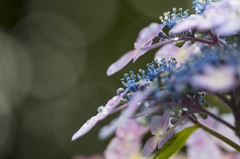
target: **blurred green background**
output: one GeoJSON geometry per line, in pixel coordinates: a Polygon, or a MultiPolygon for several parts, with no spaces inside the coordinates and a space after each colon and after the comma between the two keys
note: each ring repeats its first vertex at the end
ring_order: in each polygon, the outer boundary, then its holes
{"type": "Polygon", "coordinates": [[[0,124],[0,159],[68,159],[79,154],[88,156],[92,154],[101,154],[110,140],[100,141],[97,136],[100,128],[114,118],[116,114],[99,123],[89,133],[75,141],[71,142],[72,135],[92,116],[96,114],[99,106],[106,104],[109,99],[116,95],[116,90],[122,86],[120,80],[125,72],[132,70],[136,72],[140,68],[145,68],[145,64],[153,60],[156,49],[149,52],[138,60],[135,64],[131,63],[121,71],[110,77],[106,77],[106,71],[109,65],[115,61],[126,52],[131,50],[139,32],[142,28],[147,26],[152,22],[160,22],[158,17],[166,11],[171,11],[173,7],[187,9],[192,7],[190,0],[84,0],[0,0],[0,124]]]}

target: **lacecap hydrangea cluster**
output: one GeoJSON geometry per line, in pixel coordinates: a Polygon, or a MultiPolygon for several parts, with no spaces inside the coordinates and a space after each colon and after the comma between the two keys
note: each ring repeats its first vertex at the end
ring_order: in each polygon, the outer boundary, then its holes
{"type": "MultiPolygon", "coordinates": [[[[156,149],[160,150],[155,157],[160,157],[168,149],[172,149],[180,134],[174,134],[178,127],[186,120],[192,122],[195,126],[208,132],[232,147],[234,151],[240,151],[239,143],[240,131],[240,58],[240,0],[234,0],[230,1],[226,0],[194,0],[192,9],[197,13],[189,16],[190,10],[186,10],[173,8],[173,10],[165,12],[160,18],[160,24],[156,23],[152,23],[141,30],[134,45],[134,49],[126,53],[110,66],[107,71],[107,75],[109,76],[119,71],[131,61],[135,62],[139,57],[147,53],[148,50],[162,46],[156,53],[153,61],[145,65],[135,73],[132,71],[126,72],[121,80],[123,88],[119,88],[116,95],[104,106],[100,106],[97,110],[98,114],[92,117],[73,135],[72,140],[77,139],[92,129],[99,121],[116,112],[121,111],[120,115],[109,124],[100,129],[99,138],[104,139],[115,133],[114,137],[104,152],[105,159],[128,159],[134,152],[141,151],[141,156],[150,156],[156,149]],[[231,111],[234,122],[230,123],[211,111],[211,105],[203,98],[206,93],[215,95],[222,100],[231,111]],[[235,141],[226,141],[224,135],[218,134],[203,124],[210,118],[220,123],[236,137],[235,141]],[[142,137],[149,132],[153,135],[146,142],[143,147],[141,145],[142,137]],[[161,30],[167,26],[170,30],[167,34],[161,30]],[[155,38],[159,38],[159,42],[152,44],[155,38]]],[[[219,158],[219,153],[215,153],[207,154],[211,151],[202,152],[206,156],[210,155],[212,159],[219,158]]],[[[197,157],[189,156],[192,159],[201,159],[201,155],[197,157]]],[[[188,148],[189,154],[192,154],[193,148],[188,148]]]]}

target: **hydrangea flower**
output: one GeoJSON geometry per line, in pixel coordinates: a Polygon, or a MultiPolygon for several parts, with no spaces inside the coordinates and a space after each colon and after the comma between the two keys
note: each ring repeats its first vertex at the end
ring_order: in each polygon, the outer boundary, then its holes
{"type": "Polygon", "coordinates": [[[201,74],[197,74],[193,76],[190,78],[190,82],[193,87],[212,92],[227,91],[231,89],[236,85],[237,81],[236,76],[237,72],[235,67],[233,66],[225,65],[227,66],[215,67],[210,65],[206,65],[202,70],[202,72],[201,74]]]}
{"type": "Polygon", "coordinates": [[[232,35],[240,31],[240,26],[239,28],[240,20],[240,14],[239,10],[240,6],[240,1],[231,1],[223,0],[218,2],[212,3],[206,6],[206,8],[202,14],[194,15],[189,16],[189,17],[175,25],[171,31],[171,33],[175,34],[183,32],[189,30],[197,29],[203,31],[207,31],[212,29],[213,31],[216,35],[220,34],[220,36],[227,36],[232,35]]]}
{"type": "MultiPolygon", "coordinates": [[[[203,130],[202,129],[198,129],[189,137],[186,143],[187,149],[187,156],[191,159],[202,159],[204,158],[219,159],[222,157],[223,153],[220,148],[220,147],[229,152],[235,152],[236,150],[220,140],[212,136],[203,130]]],[[[209,127],[214,128],[214,130],[225,136],[240,145],[240,141],[231,129],[228,128],[222,124],[218,122],[211,117],[208,117],[208,118],[204,120],[201,118],[199,118],[199,122],[200,121],[209,127]]],[[[227,120],[230,124],[234,124],[234,118],[232,114],[223,114],[222,113],[221,118],[227,120]]],[[[190,122],[187,122],[182,125],[179,126],[176,130],[177,132],[185,128],[186,127],[194,125],[190,122]]],[[[211,108],[210,110],[213,114],[218,115],[218,111],[219,112],[217,108],[211,108]]]]}
{"type": "Polygon", "coordinates": [[[162,59],[164,56],[167,59],[172,59],[170,58],[174,57],[178,63],[175,65],[179,66],[182,63],[187,59],[193,55],[199,52],[200,50],[199,44],[197,43],[196,43],[192,45],[191,46],[189,42],[187,42],[180,48],[176,47],[173,42],[165,45],[158,50],[155,55],[155,58],[158,59],[162,59]]]}
{"type": "Polygon", "coordinates": [[[114,137],[108,146],[104,153],[106,159],[125,159],[132,155],[134,153],[140,150],[141,146],[141,141],[142,137],[145,133],[149,131],[149,127],[140,125],[136,120],[132,119],[127,119],[117,128],[116,133],[116,137],[114,137]]]}
{"type": "Polygon", "coordinates": [[[151,132],[154,136],[149,139],[144,146],[143,150],[141,155],[143,156],[147,156],[151,154],[155,149],[158,144],[158,149],[159,149],[165,144],[167,140],[173,136],[173,132],[168,132],[167,130],[169,125],[170,113],[168,109],[163,115],[164,116],[156,116],[152,117],[151,124],[151,132]]]}
{"type": "Polygon", "coordinates": [[[85,123],[72,137],[72,141],[77,139],[78,138],[82,136],[91,130],[99,121],[104,119],[105,118],[111,113],[112,109],[116,107],[120,102],[123,96],[126,94],[127,90],[126,91],[117,96],[115,96],[110,100],[108,102],[105,106],[105,107],[103,106],[99,107],[98,110],[99,113],[95,116],[94,116],[85,123]]]}
{"type": "Polygon", "coordinates": [[[150,46],[152,43],[152,41],[158,34],[163,28],[165,26],[164,24],[152,23],[149,26],[144,28],[140,31],[136,41],[134,44],[134,50],[128,52],[121,57],[115,62],[111,65],[109,67],[107,71],[107,75],[109,76],[115,73],[120,70],[126,65],[133,59],[133,63],[134,62],[142,55],[148,51],[149,50],[141,50],[142,47],[150,46]]]}

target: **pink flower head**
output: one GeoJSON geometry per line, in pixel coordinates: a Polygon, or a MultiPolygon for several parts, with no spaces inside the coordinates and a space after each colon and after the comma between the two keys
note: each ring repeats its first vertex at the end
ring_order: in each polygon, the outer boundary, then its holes
{"type": "Polygon", "coordinates": [[[236,68],[233,66],[223,66],[219,67],[207,66],[204,68],[203,69],[203,74],[198,74],[194,76],[190,79],[190,83],[195,87],[198,88],[212,92],[226,91],[232,89],[235,85],[237,81],[236,77],[236,68]]]}
{"type": "Polygon", "coordinates": [[[134,62],[142,55],[149,50],[141,50],[142,47],[150,46],[152,44],[152,40],[155,38],[165,25],[164,24],[152,23],[147,27],[143,28],[139,33],[138,37],[135,43],[134,44],[134,50],[128,52],[121,57],[115,62],[111,65],[109,67],[107,71],[107,75],[109,76],[115,73],[120,70],[126,65],[133,59],[133,63],[134,62]]]}
{"type": "Polygon", "coordinates": [[[170,115],[170,111],[168,110],[162,115],[164,116],[156,116],[152,117],[151,124],[151,132],[154,136],[149,139],[144,146],[141,156],[147,156],[151,154],[155,149],[158,144],[158,149],[159,149],[165,144],[167,140],[173,136],[173,132],[171,131],[172,132],[167,131],[169,124],[170,115]]]}
{"type": "Polygon", "coordinates": [[[114,137],[110,142],[107,148],[104,152],[104,155],[106,159],[126,159],[134,153],[138,151],[140,149],[141,145],[141,140],[137,140],[129,141],[123,140],[117,137],[114,137]]]}
{"type": "Polygon", "coordinates": [[[190,16],[184,20],[180,21],[177,25],[175,25],[171,31],[172,34],[175,34],[183,32],[188,30],[197,29],[202,31],[206,31],[212,29],[213,31],[216,35],[220,34],[220,36],[227,36],[232,35],[240,31],[240,26],[239,28],[240,22],[240,15],[239,11],[240,5],[240,1],[233,1],[223,0],[218,2],[207,5],[205,10],[204,10],[203,14],[194,15],[190,16]]]}
{"type": "Polygon", "coordinates": [[[176,47],[173,42],[165,45],[159,49],[155,55],[155,58],[158,59],[162,59],[164,56],[166,60],[172,59],[170,58],[174,57],[175,58],[177,62],[177,66],[178,66],[194,54],[198,53],[200,50],[199,44],[197,43],[190,45],[189,42],[187,42],[180,48],[176,47]]]}
{"type": "MultiPolygon", "coordinates": [[[[203,159],[207,158],[216,159],[220,159],[223,154],[223,153],[220,148],[220,147],[226,150],[227,151],[235,152],[237,151],[222,141],[209,134],[205,131],[201,129],[199,129],[194,132],[191,135],[188,139],[186,143],[187,147],[188,147],[187,152],[187,156],[191,159],[203,159]]],[[[215,122],[217,121],[211,117],[209,117],[205,120],[199,118],[199,122],[200,121],[209,127],[213,128],[216,131],[230,139],[238,144],[240,144],[240,140],[238,138],[235,134],[234,131],[227,127],[223,124],[219,122],[215,122]]],[[[229,113],[231,114],[222,114],[220,117],[229,122],[229,124],[234,124],[234,118],[233,114],[229,113]]],[[[192,126],[194,124],[191,122],[187,122],[182,125],[178,126],[175,130],[180,131],[185,128],[189,126],[192,126]]],[[[213,114],[218,115],[219,112],[217,108],[211,108],[210,110],[213,114]]]]}
{"type": "Polygon", "coordinates": [[[128,120],[124,120],[126,121],[120,125],[119,126],[116,131],[116,136],[119,138],[130,141],[137,140],[141,140],[142,136],[146,133],[148,132],[149,128],[148,126],[144,126],[139,124],[136,120],[132,119],[126,119],[128,120]]]}
{"type": "Polygon", "coordinates": [[[104,119],[105,118],[110,114],[112,109],[116,107],[120,102],[122,98],[126,93],[129,90],[126,90],[126,91],[122,93],[118,96],[115,96],[110,100],[108,102],[105,106],[106,107],[102,106],[98,108],[99,113],[95,116],[94,116],[85,123],[72,137],[72,141],[77,139],[78,138],[82,136],[92,129],[99,121],[104,119]]]}

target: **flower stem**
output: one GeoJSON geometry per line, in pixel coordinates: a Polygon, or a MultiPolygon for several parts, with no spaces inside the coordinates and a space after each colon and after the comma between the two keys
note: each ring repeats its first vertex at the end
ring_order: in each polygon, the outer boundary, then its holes
{"type": "Polygon", "coordinates": [[[212,135],[226,143],[235,149],[240,152],[240,146],[231,140],[227,138],[219,133],[213,130],[199,121],[196,120],[191,117],[188,118],[192,121],[192,122],[196,124],[202,129],[212,135]]]}
{"type": "Polygon", "coordinates": [[[189,41],[195,41],[211,45],[215,44],[213,43],[215,42],[204,40],[205,39],[201,39],[193,37],[183,37],[179,38],[176,38],[168,40],[153,44],[153,45],[146,47],[141,48],[141,50],[146,50],[153,49],[160,46],[173,42],[182,41],[182,40],[189,41]]]}

